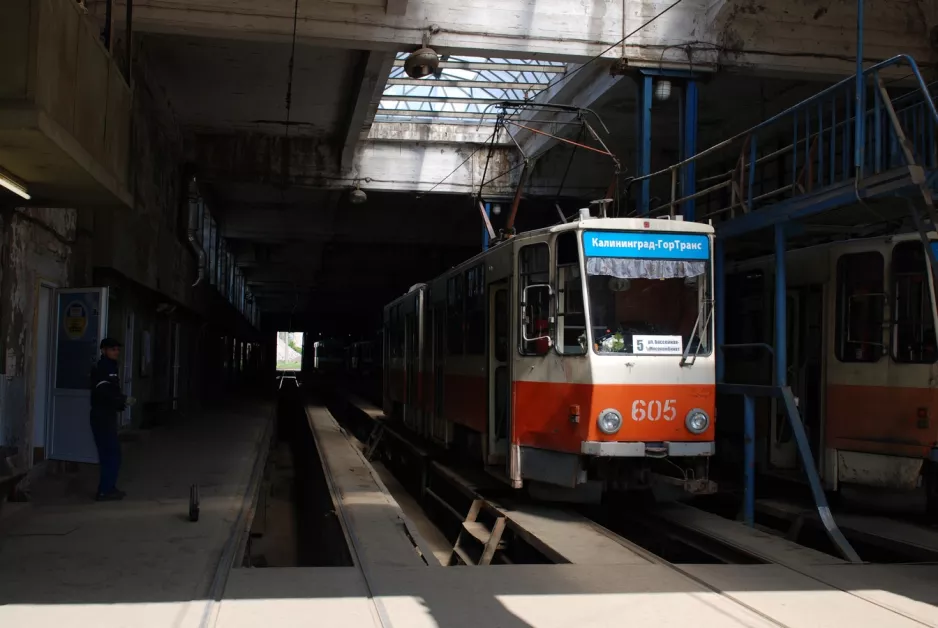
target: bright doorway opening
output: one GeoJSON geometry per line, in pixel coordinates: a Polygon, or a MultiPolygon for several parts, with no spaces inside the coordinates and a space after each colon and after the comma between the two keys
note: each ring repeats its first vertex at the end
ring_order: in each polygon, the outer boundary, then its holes
{"type": "Polygon", "coordinates": [[[291,332],[283,331],[277,333],[277,371],[300,371],[302,365],[304,334],[301,332],[291,332]]]}

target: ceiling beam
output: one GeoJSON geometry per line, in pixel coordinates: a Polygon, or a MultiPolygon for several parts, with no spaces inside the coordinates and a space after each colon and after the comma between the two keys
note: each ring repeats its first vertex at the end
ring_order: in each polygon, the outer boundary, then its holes
{"type": "Polygon", "coordinates": [[[483,112],[466,112],[446,110],[442,111],[437,111],[414,109],[382,109],[377,110],[379,115],[386,116],[403,116],[411,118],[445,118],[468,119],[477,120],[481,119],[494,121],[501,113],[497,111],[483,112]]]}
{"type": "Polygon", "coordinates": [[[546,87],[547,83],[515,82],[466,80],[434,79],[392,78],[387,81],[387,85],[413,86],[434,87],[485,88],[527,90],[533,91],[542,89],[546,87]]]}
{"type": "Polygon", "coordinates": [[[386,11],[387,15],[405,15],[407,10],[408,0],[387,0],[386,11]]]}
{"type": "Polygon", "coordinates": [[[356,73],[356,78],[345,125],[344,139],[341,155],[341,168],[344,172],[351,167],[359,140],[368,135],[394,60],[394,52],[369,51],[364,53],[356,73]]]}
{"type": "MultiPolygon", "coordinates": [[[[337,164],[338,160],[331,148],[312,138],[290,138],[285,151],[283,135],[240,133],[227,135],[197,135],[189,160],[199,165],[199,179],[208,183],[229,182],[275,184],[288,188],[292,186],[315,188],[347,189],[360,184],[363,190],[402,191],[449,193],[470,193],[478,189],[488,156],[485,143],[456,143],[431,145],[388,139],[359,141],[356,147],[350,170],[339,172],[337,167],[324,170],[321,162],[337,164]],[[311,155],[328,155],[329,159],[312,159],[311,155]]],[[[513,167],[517,149],[504,145],[496,145],[488,164],[488,184],[483,193],[494,196],[513,195],[517,171],[494,180],[491,173],[506,173],[513,167]]],[[[231,235],[248,239],[263,239],[231,235]]]]}
{"type": "MultiPolygon", "coordinates": [[[[451,61],[442,61],[438,64],[440,69],[453,69],[472,70],[479,71],[483,70],[496,71],[517,71],[551,73],[561,73],[565,72],[565,65],[548,65],[533,63],[514,63],[451,61]]],[[[396,59],[394,62],[394,67],[404,67],[405,59],[396,59]]]]}

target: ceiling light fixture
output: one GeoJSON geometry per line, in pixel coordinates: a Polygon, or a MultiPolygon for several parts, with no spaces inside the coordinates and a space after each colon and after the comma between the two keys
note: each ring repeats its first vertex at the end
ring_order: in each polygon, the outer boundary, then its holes
{"type": "Polygon", "coordinates": [[[660,79],[655,82],[654,91],[654,98],[659,101],[664,101],[668,100],[671,94],[672,86],[670,81],[665,79],[660,79]]]}
{"type": "Polygon", "coordinates": [[[367,194],[357,185],[355,189],[350,192],[350,202],[353,204],[364,204],[367,200],[367,194]]]}
{"type": "Polygon", "coordinates": [[[429,40],[431,35],[439,32],[439,28],[434,25],[429,28],[427,32],[423,35],[421,47],[410,54],[406,59],[404,63],[404,71],[410,78],[419,79],[436,73],[439,69],[440,59],[436,51],[429,47],[429,40]]]}
{"type": "Polygon", "coordinates": [[[30,200],[31,196],[27,192],[26,187],[11,175],[8,174],[4,171],[0,170],[0,185],[10,191],[26,200],[30,200]]]}
{"type": "Polygon", "coordinates": [[[404,65],[405,72],[410,78],[419,79],[433,74],[437,71],[440,62],[438,54],[432,49],[428,47],[421,47],[409,55],[406,59],[404,65]]]}

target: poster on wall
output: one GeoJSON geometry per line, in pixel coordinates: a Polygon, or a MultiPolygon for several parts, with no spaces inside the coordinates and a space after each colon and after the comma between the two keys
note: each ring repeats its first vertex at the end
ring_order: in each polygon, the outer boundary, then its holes
{"type": "Polygon", "coordinates": [[[151,337],[149,330],[146,330],[142,332],[141,342],[142,346],[140,366],[140,377],[148,377],[152,368],[152,360],[151,337]]]}
{"type": "Polygon", "coordinates": [[[61,292],[58,303],[58,320],[55,389],[83,390],[88,389],[91,370],[99,356],[99,336],[101,324],[101,292],[97,290],[61,292]]]}

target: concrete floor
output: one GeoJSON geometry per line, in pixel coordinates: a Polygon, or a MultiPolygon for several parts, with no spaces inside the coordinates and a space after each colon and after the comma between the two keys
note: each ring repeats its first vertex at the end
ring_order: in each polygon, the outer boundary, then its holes
{"type": "Polygon", "coordinates": [[[233,527],[245,505],[244,499],[256,457],[262,452],[272,421],[272,404],[246,401],[226,408],[194,414],[152,431],[138,441],[123,444],[124,463],[118,484],[129,494],[123,502],[97,503],[91,500],[97,480],[97,467],[82,464],[75,470],[41,478],[32,488],[33,501],[13,509],[0,519],[0,619],[1,626],[172,626],[197,625],[206,611],[206,598],[216,574],[223,548],[232,536],[233,527]],[[188,522],[189,487],[193,482],[200,485],[201,515],[197,523],[188,522]]]}
{"type": "MultiPolygon", "coordinates": [[[[206,412],[152,432],[148,437],[126,445],[121,483],[130,495],[123,503],[98,504],[90,501],[96,479],[93,467],[46,478],[33,487],[34,501],[0,517],[0,626],[176,627],[321,626],[404,628],[542,628],[651,626],[683,628],[797,626],[808,628],[938,626],[938,566],[880,565],[816,565],[797,571],[778,565],[701,565],[613,564],[524,565],[452,568],[391,559],[414,551],[386,546],[392,540],[405,544],[395,500],[359,470],[354,445],[333,430],[326,458],[346,506],[360,509],[347,519],[364,550],[359,555],[377,559],[358,567],[227,568],[222,554],[247,504],[245,497],[256,458],[265,448],[272,405],[243,404],[225,411],[206,412]],[[198,523],[187,522],[188,488],[193,481],[202,486],[202,517],[198,523]],[[208,601],[218,573],[226,578],[219,602],[208,601]]],[[[391,490],[406,502],[406,496],[396,486],[391,490]]]]}

